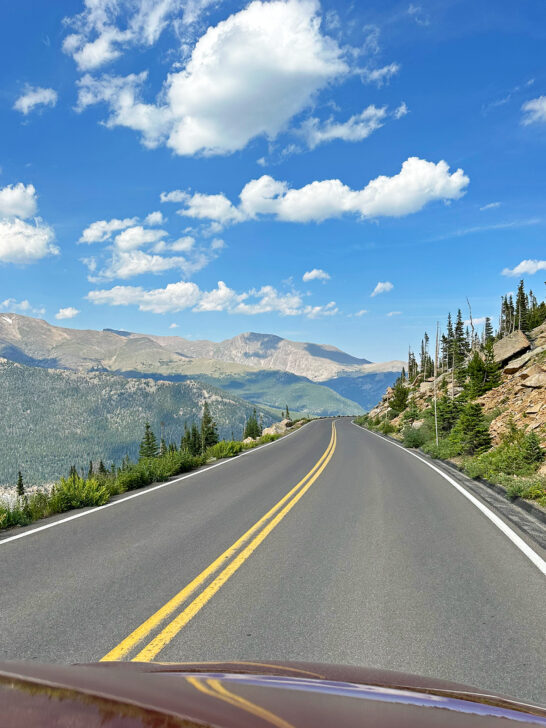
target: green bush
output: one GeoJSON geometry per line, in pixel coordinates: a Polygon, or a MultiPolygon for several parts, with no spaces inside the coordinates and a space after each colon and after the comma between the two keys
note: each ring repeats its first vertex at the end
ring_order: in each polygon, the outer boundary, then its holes
{"type": "Polygon", "coordinates": [[[221,441],[213,446],[208,448],[206,455],[207,459],[213,458],[217,459],[233,457],[239,454],[243,451],[243,443],[238,441],[221,441]]]}
{"type": "Polygon", "coordinates": [[[90,506],[99,506],[105,504],[109,499],[109,494],[107,489],[103,486],[94,478],[86,480],[77,475],[73,475],[67,478],[63,478],[57,483],[53,487],[49,500],[49,504],[52,512],[61,513],[72,509],[90,506]]]}
{"type": "Polygon", "coordinates": [[[440,439],[437,446],[435,440],[430,440],[422,447],[423,451],[430,455],[431,457],[441,459],[449,459],[461,453],[459,445],[450,438],[448,437],[440,439]]]}
{"type": "Polygon", "coordinates": [[[466,461],[463,466],[464,470],[472,478],[480,477],[490,479],[500,474],[525,476],[533,474],[538,468],[544,457],[544,451],[536,434],[532,432],[528,433],[511,423],[508,430],[503,437],[499,445],[492,449],[466,461]]]}
{"type": "Polygon", "coordinates": [[[535,500],[542,506],[546,507],[546,477],[537,476],[531,477],[517,477],[504,475],[497,478],[497,481],[506,488],[508,498],[513,499],[517,497],[523,498],[531,500],[535,500]]]}
{"type": "Polygon", "coordinates": [[[379,431],[386,435],[396,432],[396,427],[389,422],[391,421],[385,420],[377,427],[379,431]]]}
{"type": "Polygon", "coordinates": [[[402,432],[403,436],[403,445],[407,448],[418,448],[423,446],[427,439],[427,433],[423,431],[424,427],[417,429],[410,426],[405,426],[402,432]]]}

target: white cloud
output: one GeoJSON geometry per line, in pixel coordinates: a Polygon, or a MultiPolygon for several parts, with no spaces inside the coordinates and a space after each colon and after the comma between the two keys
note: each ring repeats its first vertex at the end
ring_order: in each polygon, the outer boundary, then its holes
{"type": "Polygon", "coordinates": [[[522,121],[522,125],[529,125],[535,123],[546,123],[546,96],[541,96],[526,102],[522,105],[522,110],[524,114],[522,121]]]}
{"type": "Polygon", "coordinates": [[[112,233],[135,225],[139,218],[132,218],[105,220],[101,220],[94,222],[84,230],[78,242],[83,243],[88,243],[103,242],[111,238],[112,233]]]}
{"type": "Polygon", "coordinates": [[[306,138],[308,146],[312,149],[322,143],[329,142],[336,139],[355,142],[366,138],[376,130],[382,127],[387,114],[386,107],[378,108],[371,104],[359,114],[354,115],[346,122],[335,122],[331,119],[323,123],[316,118],[311,118],[302,125],[302,131],[306,138]]]}
{"type": "Polygon", "coordinates": [[[60,308],[58,312],[55,314],[55,318],[59,320],[67,319],[71,319],[78,315],[81,311],[73,307],[67,307],[65,308],[60,308]]]}
{"type": "Polygon", "coordinates": [[[473,318],[471,323],[470,319],[464,321],[464,325],[466,326],[470,326],[472,322],[473,326],[477,326],[485,324],[486,317],[479,317],[477,318],[473,318]]]}
{"type": "MultiPolygon", "coordinates": [[[[313,102],[316,93],[335,79],[348,73],[349,68],[337,43],[320,32],[319,4],[317,0],[254,0],[245,8],[212,27],[198,40],[184,69],[168,76],[157,105],[142,103],[139,91],[146,78],[146,73],[120,78],[109,76],[97,79],[87,76],[81,80],[78,109],[103,100],[110,106],[109,126],[126,126],[142,133],[144,145],[153,146],[163,142],[180,155],[211,154],[228,154],[244,148],[251,139],[262,136],[272,139],[285,129],[290,120],[313,102]]],[[[105,43],[107,54],[113,46],[105,43]]]]}
{"type": "Polygon", "coordinates": [[[0,217],[19,217],[24,219],[35,215],[37,211],[37,200],[35,187],[31,184],[25,185],[22,183],[18,183],[0,188],[0,217]]]}
{"type": "Polygon", "coordinates": [[[0,220],[0,262],[25,264],[34,262],[47,256],[60,254],[59,248],[53,244],[54,236],[53,229],[37,218],[33,225],[18,218],[0,220]]]}
{"type": "Polygon", "coordinates": [[[90,291],[87,297],[93,303],[117,306],[124,305],[137,305],[141,311],[149,311],[160,314],[165,313],[172,313],[187,309],[191,309],[196,312],[224,311],[234,314],[256,315],[264,313],[278,313],[283,316],[301,315],[310,318],[335,315],[339,312],[334,301],[322,306],[304,305],[302,295],[295,291],[284,293],[268,285],[240,293],[228,287],[223,281],[219,281],[217,287],[210,291],[202,291],[195,283],[180,281],[159,289],[147,290],[141,287],[127,286],[119,286],[109,289],[90,291]]]}
{"type": "Polygon", "coordinates": [[[371,297],[374,297],[380,294],[390,292],[394,287],[392,283],[388,281],[383,282],[378,282],[376,286],[371,294],[371,297]]]}
{"type": "Polygon", "coordinates": [[[144,224],[152,226],[160,225],[164,224],[165,220],[161,211],[155,211],[150,213],[146,216],[144,220],[144,224]]]}
{"type": "Polygon", "coordinates": [[[169,326],[169,329],[175,329],[179,327],[179,325],[175,323],[171,323],[169,326]]]}
{"type": "Polygon", "coordinates": [[[399,119],[403,117],[409,113],[409,110],[405,102],[401,102],[400,104],[395,110],[393,114],[394,118],[398,120],[399,119]]]}
{"type": "Polygon", "coordinates": [[[63,51],[73,57],[80,70],[95,69],[119,58],[126,49],[135,46],[150,47],[155,44],[165,29],[172,23],[174,29],[180,36],[183,26],[195,23],[206,8],[216,0],[84,0],[84,10],[71,18],[65,19],[65,24],[75,31],[67,36],[63,43],[63,51]]]}
{"type": "Polygon", "coordinates": [[[546,260],[528,259],[521,261],[514,269],[504,268],[501,275],[509,276],[532,275],[541,270],[546,270],[546,260]]]}
{"type": "Polygon", "coordinates": [[[362,309],[360,310],[353,315],[356,317],[360,317],[369,313],[369,311],[365,309],[362,309]]]}
{"type": "Polygon", "coordinates": [[[231,223],[241,222],[245,216],[222,194],[209,194],[196,193],[192,195],[187,194],[185,200],[186,206],[182,212],[182,215],[198,219],[211,219],[223,225],[231,223]]]}
{"type": "Polygon", "coordinates": [[[302,278],[303,282],[308,282],[314,280],[321,280],[325,281],[330,279],[330,275],[322,269],[316,269],[316,268],[309,271],[305,272],[302,278]]]}
{"type": "Polygon", "coordinates": [[[0,310],[12,312],[32,313],[42,315],[46,312],[44,307],[33,307],[27,299],[18,302],[15,298],[9,298],[0,303],[0,310]]]}
{"type": "Polygon", "coordinates": [[[25,91],[16,101],[13,108],[26,115],[39,106],[46,106],[53,107],[56,105],[58,97],[57,93],[54,89],[38,87],[26,86],[25,91]]]}
{"type": "Polygon", "coordinates": [[[315,181],[299,189],[290,189],[287,182],[277,181],[267,174],[246,184],[240,194],[240,206],[236,207],[223,195],[206,195],[199,193],[186,197],[186,205],[178,214],[201,219],[208,218],[223,224],[256,218],[260,215],[272,214],[279,220],[295,222],[317,222],[347,214],[357,214],[364,218],[371,218],[383,216],[398,217],[416,212],[432,201],[459,199],[465,192],[470,179],[459,169],[450,174],[448,164],[443,160],[436,164],[412,156],[402,164],[401,172],[391,177],[380,176],[372,180],[361,190],[353,190],[337,179],[315,181]]]}
{"type": "Polygon", "coordinates": [[[363,68],[360,72],[363,82],[368,83],[374,83],[379,87],[383,86],[386,83],[400,70],[400,65],[396,63],[391,63],[391,64],[375,69],[363,68]]]}
{"type": "MultiPolygon", "coordinates": [[[[174,242],[169,245],[169,249],[175,252],[188,252],[194,248],[195,243],[195,239],[191,236],[184,236],[174,241],[174,242]]],[[[214,246],[214,240],[213,245],[214,249],[218,249],[219,246],[214,246]]]]}
{"type": "Polygon", "coordinates": [[[496,202],[492,202],[484,205],[479,208],[480,211],[486,211],[488,210],[497,208],[501,206],[501,202],[497,201],[496,202]]]}
{"type": "Polygon", "coordinates": [[[93,276],[93,280],[108,279],[115,279],[113,278],[125,279],[139,275],[148,274],[157,274],[162,273],[168,270],[177,269],[185,271],[191,267],[186,259],[182,257],[166,257],[155,254],[149,254],[140,250],[130,250],[128,251],[114,251],[112,257],[107,266],[95,276],[93,276]]]}
{"type": "Polygon", "coordinates": [[[419,5],[410,4],[408,8],[408,13],[414,20],[417,24],[422,26],[426,26],[430,25],[430,19],[428,15],[424,12],[423,8],[419,5]]]}
{"type": "Polygon", "coordinates": [[[181,190],[174,190],[170,192],[161,192],[160,196],[160,200],[162,203],[169,202],[181,203],[187,199],[187,193],[181,190]]]}
{"type": "Polygon", "coordinates": [[[399,315],[403,314],[402,313],[401,311],[391,311],[386,314],[388,316],[386,317],[391,317],[399,315]]]}
{"type": "Polygon", "coordinates": [[[133,250],[143,245],[157,242],[163,237],[167,235],[167,232],[163,230],[155,230],[146,229],[141,226],[134,226],[124,230],[114,238],[115,245],[119,250],[126,251],[133,250]]]}

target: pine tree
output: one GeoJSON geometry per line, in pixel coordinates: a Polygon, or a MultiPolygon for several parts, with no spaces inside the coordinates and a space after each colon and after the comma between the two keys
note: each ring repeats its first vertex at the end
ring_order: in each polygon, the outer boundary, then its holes
{"type": "Polygon", "coordinates": [[[158,453],[157,441],[148,421],[145,424],[145,431],[144,436],[140,444],[139,451],[140,458],[156,457],[158,453]]]}
{"type": "Polygon", "coordinates": [[[480,404],[473,402],[469,402],[463,408],[455,426],[452,435],[455,442],[459,445],[462,454],[478,454],[488,449],[491,444],[489,429],[480,404]]]}
{"type": "Polygon", "coordinates": [[[93,477],[94,470],[93,468],[93,464],[92,460],[90,460],[89,465],[87,476],[87,478],[88,480],[93,477]]]}
{"type": "Polygon", "coordinates": [[[465,384],[465,393],[470,400],[480,396],[482,394],[487,390],[486,383],[486,369],[485,362],[476,350],[470,360],[466,369],[466,373],[468,378],[465,384]]]}
{"type": "Polygon", "coordinates": [[[408,378],[410,383],[414,381],[418,374],[418,366],[416,361],[415,356],[410,348],[408,352],[408,378]]]}
{"type": "Polygon", "coordinates": [[[202,450],[203,452],[209,447],[213,446],[219,442],[219,437],[216,424],[212,417],[208,403],[209,402],[205,402],[203,411],[203,415],[201,425],[201,432],[202,450]]]}
{"type": "Polygon", "coordinates": [[[494,332],[492,324],[490,317],[486,317],[484,327],[484,347],[489,342],[493,342],[494,338],[494,332]]]}
{"type": "Polygon", "coordinates": [[[261,436],[262,431],[258,422],[257,413],[254,407],[253,413],[249,416],[244,429],[243,438],[251,437],[255,439],[261,436]]]}
{"type": "Polygon", "coordinates": [[[500,366],[495,360],[493,344],[493,339],[489,339],[486,343],[485,348],[485,358],[484,362],[485,366],[485,384],[486,388],[485,391],[488,391],[500,385],[501,381],[501,375],[500,366]]]}
{"type": "Polygon", "coordinates": [[[403,417],[404,422],[408,424],[412,424],[412,423],[420,418],[420,412],[414,400],[412,399],[407,407],[404,412],[403,417]]]}
{"type": "Polygon", "coordinates": [[[288,404],[286,404],[286,409],[284,415],[285,419],[290,420],[290,414],[288,406],[288,404]]]}
{"type": "Polygon", "coordinates": [[[164,456],[167,452],[167,446],[164,438],[162,437],[160,441],[159,456],[164,456]]]}
{"type": "Polygon", "coordinates": [[[520,330],[525,331],[527,330],[527,320],[529,304],[527,296],[524,289],[524,282],[523,279],[519,282],[516,299],[515,318],[515,327],[520,330]]]}
{"type": "Polygon", "coordinates": [[[98,470],[99,475],[103,476],[107,475],[107,471],[102,459],[101,459],[99,463],[98,470]]]}
{"type": "Polygon", "coordinates": [[[534,431],[526,433],[522,444],[523,456],[524,459],[527,464],[533,464],[543,462],[545,452],[540,443],[540,439],[534,431]]]}
{"type": "Polygon", "coordinates": [[[438,427],[440,432],[444,434],[448,434],[454,426],[460,414],[462,407],[462,403],[460,399],[454,398],[445,395],[440,397],[437,403],[438,427]]]}
{"type": "Polygon", "coordinates": [[[25,490],[22,473],[19,469],[18,474],[18,476],[16,489],[17,495],[19,498],[23,498],[25,495],[25,490]]]}
{"type": "Polygon", "coordinates": [[[191,454],[195,456],[199,455],[202,451],[202,442],[200,432],[198,427],[196,423],[194,422],[191,427],[189,441],[189,450],[191,454]]]}
{"type": "Polygon", "coordinates": [[[405,385],[404,379],[400,376],[396,381],[393,388],[393,394],[389,402],[390,407],[396,415],[397,415],[404,411],[407,405],[409,393],[409,389],[405,385]]]}

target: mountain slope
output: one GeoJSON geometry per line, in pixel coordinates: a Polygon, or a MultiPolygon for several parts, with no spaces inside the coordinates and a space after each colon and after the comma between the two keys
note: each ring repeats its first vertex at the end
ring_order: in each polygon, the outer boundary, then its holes
{"type": "Polygon", "coordinates": [[[371,363],[364,359],[359,359],[331,346],[291,341],[267,334],[247,333],[219,343],[207,341],[189,341],[179,337],[167,337],[112,330],[84,331],[52,326],[45,321],[12,314],[0,315],[0,356],[26,365],[65,369],[109,371],[128,376],[148,375],[154,378],[182,381],[190,376],[223,387],[252,402],[284,407],[287,402],[291,408],[315,414],[356,414],[373,405],[402,369],[402,362],[371,363]]]}
{"type": "MultiPolygon", "coordinates": [[[[251,404],[212,386],[191,380],[179,383],[127,378],[106,373],[65,371],[26,366],[0,359],[0,471],[0,484],[13,483],[20,468],[27,482],[36,484],[51,481],[67,471],[71,464],[86,468],[89,460],[119,463],[127,452],[131,457],[136,457],[145,422],[149,420],[158,436],[163,421],[165,440],[179,442],[185,422],[200,418],[205,400],[209,402],[221,436],[229,438],[241,436],[245,420],[253,412],[251,404]]],[[[266,426],[279,418],[267,408],[257,408],[266,426]]]]}

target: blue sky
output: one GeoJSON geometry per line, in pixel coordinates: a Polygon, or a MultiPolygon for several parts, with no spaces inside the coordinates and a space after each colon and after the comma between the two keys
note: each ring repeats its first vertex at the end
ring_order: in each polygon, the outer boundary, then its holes
{"type": "Polygon", "coordinates": [[[470,298],[475,317],[496,316],[500,295],[515,289],[520,275],[541,299],[545,280],[546,8],[541,2],[447,0],[437,3],[276,0],[254,3],[206,0],[97,0],[45,3],[24,0],[4,6],[0,34],[2,80],[0,86],[0,309],[45,317],[49,322],[81,328],[116,328],[218,340],[251,330],[334,345],[375,361],[405,357],[408,345],[417,346],[422,333],[470,298]]]}

